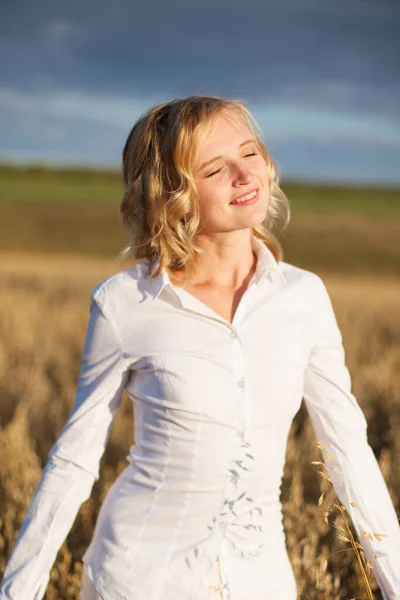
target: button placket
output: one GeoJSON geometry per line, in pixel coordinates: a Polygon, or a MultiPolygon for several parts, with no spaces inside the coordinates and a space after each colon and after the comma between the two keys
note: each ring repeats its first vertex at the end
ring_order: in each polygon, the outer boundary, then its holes
{"type": "Polygon", "coordinates": [[[235,503],[245,495],[240,491],[241,477],[241,470],[245,471],[249,470],[243,463],[246,459],[244,450],[247,446],[245,441],[246,419],[246,402],[247,400],[245,390],[245,364],[243,348],[237,333],[231,328],[229,336],[237,342],[233,342],[234,358],[233,371],[239,375],[236,384],[240,391],[238,390],[236,407],[238,427],[236,433],[236,441],[234,445],[231,465],[228,471],[227,478],[227,486],[222,509],[216,520],[215,524],[220,533],[224,534],[229,529],[230,521],[238,516],[235,512],[235,503]]]}
{"type": "Polygon", "coordinates": [[[244,377],[245,370],[244,357],[242,353],[241,353],[238,373],[241,375],[236,382],[236,386],[240,389],[238,400],[238,437],[240,441],[244,440],[247,420],[247,397],[245,381],[245,375],[244,377]]]}
{"type": "MultiPolygon", "coordinates": [[[[239,377],[236,382],[237,387],[244,390],[245,386],[245,366],[242,343],[241,342],[238,334],[234,327],[232,326],[229,334],[231,338],[236,340],[233,346],[234,350],[235,360],[233,367],[233,371],[239,375],[239,377]]],[[[246,406],[246,396],[238,399],[237,407],[238,413],[239,426],[241,430],[245,430],[245,422],[247,409],[246,406]]],[[[241,440],[244,433],[239,436],[241,440]]]]}

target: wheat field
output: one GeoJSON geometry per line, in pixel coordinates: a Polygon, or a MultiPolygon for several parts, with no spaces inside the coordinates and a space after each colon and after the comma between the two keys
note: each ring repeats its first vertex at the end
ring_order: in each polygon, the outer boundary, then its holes
{"type": "MultiPolygon", "coordinates": [[[[0,354],[0,577],[3,571],[47,458],[47,454],[66,420],[73,403],[85,330],[87,324],[90,292],[96,284],[119,268],[117,264],[101,258],[2,253],[0,257],[0,282],[2,293],[0,316],[1,339],[0,354]]],[[[340,276],[327,274],[325,279],[343,335],[347,362],[353,381],[353,390],[369,421],[369,440],[385,477],[397,514],[400,514],[400,323],[397,317],[400,284],[394,277],[340,276]]],[[[303,405],[295,418],[290,432],[282,488],[282,498],[288,549],[297,580],[300,599],[361,600],[367,597],[359,569],[352,550],[336,552],[349,546],[338,539],[333,522],[341,517],[333,515],[328,524],[323,521],[323,507],[317,505],[323,484],[309,463],[317,458],[314,433],[303,405]]],[[[72,600],[78,597],[81,574],[81,558],[90,540],[99,508],[111,484],[127,463],[125,457],[133,440],[132,409],[125,396],[114,421],[113,431],[101,463],[101,478],[94,486],[91,497],[81,507],[72,529],[57,556],[46,595],[47,600],[72,600]]],[[[371,586],[376,599],[382,598],[371,575],[371,586]]]]}

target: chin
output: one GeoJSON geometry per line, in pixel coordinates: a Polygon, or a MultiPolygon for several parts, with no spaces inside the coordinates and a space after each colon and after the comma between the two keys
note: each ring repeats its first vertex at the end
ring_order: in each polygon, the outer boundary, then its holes
{"type": "Polygon", "coordinates": [[[249,220],[255,225],[257,225],[261,223],[266,220],[267,214],[267,208],[263,208],[256,211],[251,215],[249,215],[249,220]]]}

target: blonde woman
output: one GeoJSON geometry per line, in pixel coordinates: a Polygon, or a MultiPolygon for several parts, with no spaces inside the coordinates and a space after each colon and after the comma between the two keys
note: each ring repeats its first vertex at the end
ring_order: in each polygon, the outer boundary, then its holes
{"type": "Polygon", "coordinates": [[[328,465],[340,471],[333,486],[351,518],[385,598],[400,599],[400,532],[397,518],[380,469],[366,438],[366,420],[352,392],[341,337],[325,285],[318,275],[282,261],[282,248],[272,232],[278,223],[285,227],[289,219],[288,201],[279,187],[277,170],[252,116],[241,102],[206,96],[195,96],[154,107],[133,126],[123,152],[124,196],[121,210],[137,263],[99,284],[92,293],[91,309],[75,403],[66,424],[53,448],[7,567],[0,590],[0,600],[30,600],[43,598],[54,559],[74,520],[81,503],[89,497],[124,388],[134,404],[134,443],[128,455],[129,463],[109,490],[99,513],[93,537],[84,555],[81,600],[296,600],[296,582],[286,548],[279,497],[288,432],[303,396],[318,439],[331,448],[335,458],[328,465]],[[389,533],[380,542],[362,537],[364,530],[389,533]]]}

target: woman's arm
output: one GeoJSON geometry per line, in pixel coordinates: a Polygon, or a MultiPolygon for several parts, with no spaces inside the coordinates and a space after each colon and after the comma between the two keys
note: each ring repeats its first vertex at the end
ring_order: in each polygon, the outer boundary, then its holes
{"type": "Polygon", "coordinates": [[[60,436],[49,452],[49,459],[43,472],[8,563],[0,588],[0,600],[39,600],[43,598],[49,578],[49,574],[57,554],[73,523],[80,506],[90,495],[94,482],[99,476],[99,463],[110,434],[113,418],[120,405],[121,397],[129,372],[129,365],[122,352],[117,331],[109,314],[97,294],[93,291],[89,320],[81,363],[81,368],[74,405],[60,436]]]}
{"type": "Polygon", "coordinates": [[[57,553],[72,526],[80,505],[89,497],[94,481],[93,475],[68,462],[52,456],[47,463],[37,487],[27,514],[21,528],[3,578],[0,588],[0,600],[41,600],[44,596],[49,579],[51,568],[56,558],[57,553]]]}
{"type": "Polygon", "coordinates": [[[400,529],[398,519],[379,465],[367,440],[367,421],[355,397],[351,392],[350,374],[346,366],[342,338],[327,290],[321,279],[317,277],[319,290],[318,317],[318,333],[305,375],[303,396],[318,440],[327,446],[323,451],[325,465],[330,468],[335,468],[341,473],[329,472],[336,493],[351,519],[367,558],[374,566],[373,572],[386,600],[400,600],[400,529]],[[380,541],[374,537],[373,533],[386,534],[380,541]],[[366,538],[363,534],[371,532],[373,539],[366,538]],[[333,461],[325,456],[325,452],[334,457],[333,461]]]}

